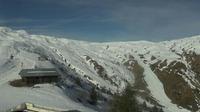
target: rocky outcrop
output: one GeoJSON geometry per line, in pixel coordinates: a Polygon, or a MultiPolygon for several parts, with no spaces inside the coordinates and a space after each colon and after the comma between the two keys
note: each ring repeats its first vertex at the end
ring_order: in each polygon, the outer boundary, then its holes
{"type": "Polygon", "coordinates": [[[189,84],[185,81],[184,76],[186,76],[186,74],[187,68],[185,64],[179,61],[172,61],[171,63],[167,64],[167,60],[163,60],[165,61],[159,61],[151,65],[151,69],[152,69],[159,79],[163,84],[165,92],[167,95],[172,101],[174,103],[190,110],[196,111],[198,108],[198,102],[195,100],[196,98],[195,92],[196,90],[189,86],[189,84]]]}

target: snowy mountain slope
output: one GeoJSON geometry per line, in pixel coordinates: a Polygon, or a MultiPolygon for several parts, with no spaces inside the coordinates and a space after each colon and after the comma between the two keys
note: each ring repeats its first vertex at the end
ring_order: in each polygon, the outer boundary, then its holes
{"type": "Polygon", "coordinates": [[[144,41],[130,42],[117,42],[95,43],[57,38],[40,35],[31,35],[23,31],[15,31],[4,27],[0,27],[0,94],[0,100],[0,111],[4,111],[17,105],[24,102],[29,102],[47,106],[69,110],[70,109],[77,109],[85,112],[102,111],[106,111],[107,103],[105,100],[99,99],[97,106],[90,105],[88,102],[90,89],[94,86],[99,87],[99,93],[104,98],[110,99],[110,94],[122,91],[128,81],[129,82],[142,87],[135,87],[139,92],[138,96],[148,102],[146,98],[152,100],[161,106],[163,106],[163,110],[167,112],[186,112],[199,110],[200,100],[199,92],[200,88],[199,69],[195,67],[198,63],[199,56],[200,50],[199,46],[200,38],[199,36],[178,40],[168,41],[157,43],[144,41]],[[21,69],[26,68],[34,68],[37,67],[56,67],[62,75],[62,80],[58,86],[54,85],[41,85],[31,88],[27,87],[17,88],[9,85],[9,81],[20,78],[18,74],[21,69]],[[47,62],[38,61],[38,57],[42,57],[46,59],[47,62]],[[81,86],[78,86],[80,83],[77,84],[77,78],[81,82],[81,86]],[[9,59],[12,54],[15,59],[9,59]],[[188,88],[186,89],[176,89],[178,88],[188,88]]]}

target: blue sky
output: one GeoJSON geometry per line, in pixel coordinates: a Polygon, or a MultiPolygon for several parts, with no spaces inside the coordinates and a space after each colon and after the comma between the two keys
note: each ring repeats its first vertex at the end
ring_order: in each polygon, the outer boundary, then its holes
{"type": "Polygon", "coordinates": [[[199,8],[200,0],[0,0],[0,25],[10,27],[14,29],[23,29],[27,31],[32,34],[42,34],[54,36],[63,37],[81,40],[102,42],[105,41],[118,41],[143,40],[158,41],[167,40],[186,37],[200,34],[200,6],[199,8]]]}

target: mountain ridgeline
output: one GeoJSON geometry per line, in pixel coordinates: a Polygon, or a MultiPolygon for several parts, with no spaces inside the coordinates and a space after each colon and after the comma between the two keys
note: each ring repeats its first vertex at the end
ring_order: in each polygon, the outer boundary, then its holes
{"type": "MultiPolygon", "coordinates": [[[[108,111],[110,102],[115,94],[119,94],[123,91],[127,84],[133,85],[135,97],[138,105],[144,105],[150,108],[157,107],[161,108],[163,112],[198,112],[200,109],[200,36],[196,36],[177,40],[158,42],[138,41],[132,42],[111,42],[99,43],[71,40],[63,38],[58,38],[41,35],[32,35],[20,30],[16,31],[5,27],[0,27],[0,92],[5,92],[6,96],[0,95],[0,107],[0,111],[6,109],[23,102],[31,102],[43,105],[66,109],[73,109],[82,110],[83,112],[108,111]],[[40,67],[50,67],[48,66],[54,67],[59,70],[59,71],[62,76],[60,81],[54,85],[35,85],[32,90],[30,87],[18,88],[10,86],[7,82],[20,78],[18,74],[21,69],[40,67]],[[8,99],[13,95],[12,93],[18,94],[19,98],[12,97],[12,99],[8,99]],[[43,100],[44,98],[48,99],[48,103],[43,100]],[[43,61],[37,59],[42,56],[43,61]],[[26,94],[26,92],[29,92],[33,95],[26,94]],[[21,96],[24,100],[20,100],[20,96],[21,96]]],[[[145,112],[152,111],[147,108],[145,112]]]]}

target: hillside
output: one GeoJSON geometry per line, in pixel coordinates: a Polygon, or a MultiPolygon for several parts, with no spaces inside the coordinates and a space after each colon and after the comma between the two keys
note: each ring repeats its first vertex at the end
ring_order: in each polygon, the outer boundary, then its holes
{"type": "Polygon", "coordinates": [[[4,27],[0,27],[0,107],[0,111],[4,111],[24,102],[29,102],[45,106],[67,110],[76,109],[85,112],[106,111],[108,102],[107,100],[111,99],[112,94],[122,91],[128,82],[134,84],[137,91],[138,102],[147,102],[149,106],[158,105],[166,112],[183,112],[198,111],[200,108],[200,36],[193,37],[176,40],[160,42],[157,43],[145,41],[127,42],[113,42],[99,43],[71,40],[62,38],[58,38],[40,35],[31,35],[21,30],[15,31],[9,28],[4,27]],[[10,86],[9,82],[16,79],[20,79],[19,73],[21,69],[30,68],[34,68],[37,67],[56,67],[62,75],[62,80],[57,84],[41,84],[30,87],[23,87],[19,88],[10,86]],[[91,105],[88,101],[90,92],[92,87],[97,87],[98,89],[99,97],[97,105],[91,105]],[[38,60],[38,57],[42,57],[46,60],[42,62],[38,60]],[[13,55],[13,59],[9,58],[13,55]]]}

